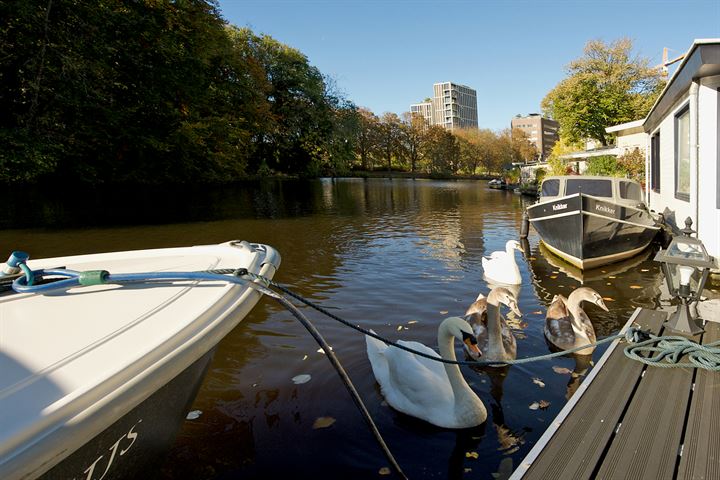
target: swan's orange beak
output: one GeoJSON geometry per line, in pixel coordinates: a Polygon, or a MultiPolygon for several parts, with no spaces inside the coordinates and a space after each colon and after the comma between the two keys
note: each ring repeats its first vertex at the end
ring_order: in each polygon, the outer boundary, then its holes
{"type": "Polygon", "coordinates": [[[482,355],[482,353],[478,347],[476,342],[473,343],[471,338],[465,338],[464,342],[466,349],[470,356],[474,359],[479,359],[482,355]]]}

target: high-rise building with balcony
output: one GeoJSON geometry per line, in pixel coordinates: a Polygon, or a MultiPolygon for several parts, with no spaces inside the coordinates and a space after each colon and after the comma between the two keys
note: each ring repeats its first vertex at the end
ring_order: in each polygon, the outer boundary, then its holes
{"type": "Polygon", "coordinates": [[[523,117],[519,115],[511,120],[511,129],[519,129],[525,132],[528,137],[528,140],[536,146],[540,161],[547,160],[555,143],[559,140],[559,132],[558,134],[559,125],[557,121],[545,118],[536,113],[532,113],[527,116],[523,117]]]}
{"type": "Polygon", "coordinates": [[[439,125],[451,130],[459,128],[478,128],[477,103],[477,92],[469,87],[449,82],[433,84],[434,96],[430,101],[411,105],[411,112],[423,116],[429,125],[439,125]]]}

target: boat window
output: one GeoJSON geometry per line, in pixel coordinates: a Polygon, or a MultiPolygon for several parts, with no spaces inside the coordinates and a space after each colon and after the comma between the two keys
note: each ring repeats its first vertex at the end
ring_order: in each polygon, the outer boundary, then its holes
{"type": "Polygon", "coordinates": [[[550,179],[543,182],[542,185],[541,196],[546,197],[557,196],[559,193],[559,179],[550,179]]]}
{"type": "Polygon", "coordinates": [[[624,199],[637,200],[642,200],[642,194],[640,186],[634,182],[620,181],[619,184],[619,189],[620,197],[624,199]]]}
{"type": "Polygon", "coordinates": [[[611,180],[597,179],[568,179],[566,182],[566,195],[571,195],[577,193],[582,193],[588,195],[600,197],[612,197],[612,184],[611,180]]]}

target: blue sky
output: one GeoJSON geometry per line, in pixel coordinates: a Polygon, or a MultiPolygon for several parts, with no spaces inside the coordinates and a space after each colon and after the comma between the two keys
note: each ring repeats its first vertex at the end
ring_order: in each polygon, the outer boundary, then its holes
{"type": "Polygon", "coordinates": [[[219,0],[222,16],[232,24],[249,27],[256,33],[266,34],[303,52],[321,72],[334,78],[339,88],[350,100],[377,113],[409,111],[409,105],[431,96],[433,83],[448,81],[467,85],[477,90],[479,127],[497,130],[508,127],[513,115],[540,111],[540,100],[566,75],[565,65],[581,56],[586,42],[595,38],[608,42],[627,36],[634,41],[635,53],[657,64],[661,62],[663,47],[668,47],[673,58],[687,51],[695,38],[720,38],[720,0],[527,1],[496,1],[367,0],[363,1],[219,0]]]}

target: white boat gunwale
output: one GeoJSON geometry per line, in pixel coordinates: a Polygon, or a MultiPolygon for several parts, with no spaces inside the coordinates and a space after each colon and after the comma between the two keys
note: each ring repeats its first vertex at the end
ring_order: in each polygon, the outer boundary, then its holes
{"type": "MultiPolygon", "coordinates": [[[[131,368],[124,368],[85,390],[74,391],[51,405],[47,415],[22,432],[12,431],[0,436],[0,473],[11,478],[15,475],[23,477],[40,475],[98,434],[106,427],[121,418],[209,351],[236,326],[260,299],[261,294],[248,286],[216,282],[202,282],[212,285],[218,293],[215,297],[221,301],[214,302],[202,315],[189,322],[142,357],[142,362],[135,360],[131,368]],[[234,314],[236,320],[225,321],[234,314]],[[101,411],[106,412],[101,416],[95,415],[101,411]]],[[[153,255],[160,251],[175,250],[179,252],[210,247],[255,248],[250,265],[240,265],[257,274],[271,279],[280,263],[279,255],[272,247],[228,242],[220,245],[122,252],[115,255],[114,259],[131,258],[135,259],[153,255]]],[[[0,402],[22,388],[50,374],[63,365],[52,365],[45,371],[36,372],[29,378],[0,390],[0,402]]],[[[172,288],[178,291],[145,315],[150,316],[155,311],[183,296],[196,287],[198,280],[172,282],[172,288]]],[[[103,259],[112,254],[92,254],[50,259],[53,267],[72,262],[91,262],[103,259]]],[[[9,295],[3,300],[16,302],[34,295],[30,293],[9,295]]],[[[119,288],[115,286],[103,285],[94,287],[82,287],[87,291],[119,288]]],[[[37,268],[47,261],[35,260],[28,263],[31,268],[37,268]]],[[[144,315],[120,330],[125,330],[144,320],[144,315]]],[[[207,268],[216,268],[217,262],[207,268]]]]}

